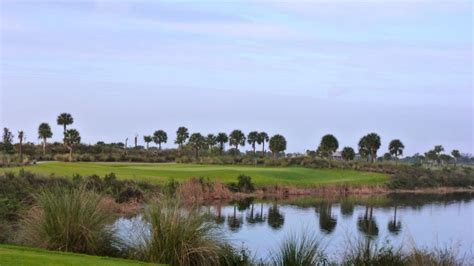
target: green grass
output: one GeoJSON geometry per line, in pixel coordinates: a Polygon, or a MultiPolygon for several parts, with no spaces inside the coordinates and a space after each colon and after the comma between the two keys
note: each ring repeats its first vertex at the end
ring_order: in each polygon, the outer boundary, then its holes
{"type": "Polygon", "coordinates": [[[33,248],[7,245],[0,245],[0,266],[4,266],[13,265],[17,266],[26,265],[47,265],[51,266],[58,265],[75,265],[79,266],[90,265],[100,265],[104,266],[109,265],[151,265],[143,262],[128,260],[104,257],[92,256],[80,254],[61,252],[57,252],[33,248]]]}
{"type": "MultiPolygon", "coordinates": [[[[99,163],[79,162],[75,163],[55,162],[48,162],[26,167],[24,169],[38,174],[47,176],[51,174],[58,176],[72,177],[75,173],[84,176],[95,174],[102,176],[111,172],[115,173],[119,179],[133,179],[139,181],[144,181],[156,184],[162,184],[171,178],[180,181],[186,180],[190,177],[204,177],[214,180],[219,180],[225,183],[236,182],[238,175],[243,174],[251,176],[254,183],[259,186],[268,185],[292,185],[302,187],[337,184],[366,185],[370,185],[381,184],[388,180],[388,176],[384,174],[363,172],[350,170],[336,169],[313,169],[301,167],[272,167],[250,166],[220,165],[179,164],[171,163],[160,164],[140,163],[99,163]]],[[[19,171],[21,168],[9,168],[2,171],[19,171]]]]}

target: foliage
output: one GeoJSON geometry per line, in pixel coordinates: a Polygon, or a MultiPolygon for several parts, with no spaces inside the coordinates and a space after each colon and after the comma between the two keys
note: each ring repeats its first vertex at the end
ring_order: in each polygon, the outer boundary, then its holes
{"type": "Polygon", "coordinates": [[[337,150],[339,146],[338,141],[333,135],[329,134],[323,136],[321,140],[320,144],[318,148],[318,152],[321,156],[331,158],[332,154],[337,150]]]}
{"type": "Polygon", "coordinates": [[[85,188],[73,189],[58,186],[45,189],[35,196],[37,207],[33,207],[25,216],[22,221],[22,242],[38,247],[41,247],[53,250],[78,252],[92,254],[110,254],[112,245],[114,241],[112,230],[106,226],[113,221],[113,217],[109,210],[102,205],[102,197],[98,194],[91,191],[86,191],[85,188]]]}
{"type": "Polygon", "coordinates": [[[229,143],[231,146],[235,146],[235,149],[239,150],[238,149],[239,146],[244,146],[245,144],[246,138],[244,134],[241,130],[233,130],[229,135],[229,143]]]}
{"type": "Polygon", "coordinates": [[[180,148],[181,148],[186,141],[189,137],[188,129],[185,127],[179,127],[176,132],[176,138],[175,143],[178,144],[180,148]]]}
{"type": "Polygon", "coordinates": [[[71,114],[67,113],[61,113],[57,118],[57,124],[59,125],[63,125],[64,131],[65,133],[67,129],[67,126],[73,124],[74,120],[71,114]]]}
{"type": "Polygon", "coordinates": [[[389,154],[393,156],[398,159],[399,156],[403,155],[403,150],[405,147],[402,142],[398,139],[393,139],[389,144],[389,148],[388,146],[389,152],[389,154]]]}
{"type": "Polygon", "coordinates": [[[206,139],[199,133],[193,133],[190,137],[188,143],[188,145],[195,151],[195,155],[197,159],[199,156],[199,150],[205,148],[206,144],[206,139]]]}
{"type": "Polygon", "coordinates": [[[46,151],[46,145],[47,139],[52,137],[53,135],[50,125],[47,123],[42,123],[39,125],[38,132],[38,138],[43,140],[43,155],[45,155],[46,151]]]}
{"type": "Polygon", "coordinates": [[[285,151],[287,143],[285,138],[281,135],[277,135],[279,134],[272,136],[269,142],[269,147],[272,152],[274,155],[278,155],[280,153],[285,151]]]}
{"type": "Polygon", "coordinates": [[[215,224],[209,223],[207,217],[197,210],[193,209],[187,210],[183,210],[181,205],[178,201],[170,199],[163,199],[149,205],[145,211],[144,218],[149,226],[149,229],[144,228],[142,235],[143,242],[137,247],[131,247],[131,256],[136,259],[157,263],[157,262],[166,263],[172,265],[206,265],[219,264],[225,245],[226,245],[215,224]]]}
{"type": "Polygon", "coordinates": [[[250,131],[247,137],[247,141],[249,145],[250,144],[252,148],[254,153],[255,153],[256,145],[258,141],[258,134],[260,134],[256,131],[250,131]]]}
{"type": "Polygon", "coordinates": [[[78,144],[80,143],[81,139],[80,135],[78,131],[74,129],[69,129],[64,132],[64,137],[63,141],[66,147],[68,147],[69,151],[69,161],[72,161],[72,157],[73,147],[78,144]]]}
{"type": "Polygon", "coordinates": [[[159,145],[159,149],[161,150],[161,144],[167,142],[167,133],[165,131],[161,130],[156,130],[158,131],[155,131],[152,138],[153,138],[153,142],[154,142],[159,145]]]}
{"type": "Polygon", "coordinates": [[[12,154],[14,153],[13,140],[13,135],[9,129],[8,128],[4,128],[3,131],[2,141],[3,151],[4,154],[12,154]]]}
{"type": "Polygon", "coordinates": [[[282,242],[277,250],[274,251],[271,260],[271,265],[278,266],[290,266],[305,265],[312,266],[328,264],[328,259],[321,245],[320,241],[315,234],[309,234],[305,233],[298,236],[293,234],[288,235],[282,242]]]}
{"type": "Polygon", "coordinates": [[[354,159],[355,157],[355,153],[353,149],[354,148],[348,147],[344,147],[341,153],[342,158],[346,161],[350,161],[354,159]]]}
{"type": "Polygon", "coordinates": [[[265,132],[259,132],[257,138],[257,143],[262,145],[262,154],[266,153],[265,152],[265,142],[267,142],[269,141],[269,137],[267,133],[265,132]]]}
{"type": "Polygon", "coordinates": [[[209,150],[213,148],[217,143],[217,137],[213,134],[208,134],[206,138],[206,141],[207,147],[209,150]]]}
{"type": "Polygon", "coordinates": [[[151,136],[145,135],[147,136],[143,136],[144,141],[146,144],[146,148],[149,149],[149,142],[150,144],[153,140],[153,137],[151,136]]]}
{"type": "Polygon", "coordinates": [[[251,180],[251,178],[250,176],[242,175],[237,176],[238,182],[237,184],[239,192],[247,193],[249,192],[253,192],[255,189],[254,185],[251,180]]]}
{"type": "Polygon", "coordinates": [[[377,151],[380,147],[381,145],[381,141],[380,136],[375,133],[370,133],[360,139],[359,144],[359,153],[363,156],[370,156],[371,163],[372,162],[374,162],[377,156],[377,151]]]}
{"type": "Polygon", "coordinates": [[[229,139],[226,133],[221,132],[217,134],[216,140],[219,144],[219,146],[221,153],[221,155],[224,150],[224,146],[226,142],[227,143],[229,139]]]}

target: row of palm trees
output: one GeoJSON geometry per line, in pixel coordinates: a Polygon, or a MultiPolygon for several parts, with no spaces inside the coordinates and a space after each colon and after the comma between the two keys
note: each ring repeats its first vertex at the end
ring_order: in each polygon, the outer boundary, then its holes
{"type": "MultiPolygon", "coordinates": [[[[377,152],[381,145],[381,139],[379,135],[375,133],[369,133],[361,138],[358,144],[358,150],[360,156],[369,160],[372,162],[377,158],[377,152]]],[[[333,154],[336,152],[339,147],[339,143],[336,137],[330,134],[328,134],[323,136],[317,149],[316,154],[323,157],[332,158],[333,154]]],[[[395,139],[390,142],[388,147],[389,153],[393,156],[398,159],[399,156],[403,155],[403,151],[405,147],[403,143],[399,139],[395,139]]],[[[354,159],[356,154],[353,148],[349,147],[344,147],[341,152],[341,157],[345,160],[349,161],[354,159]]]]}
{"type": "MultiPolygon", "coordinates": [[[[211,149],[215,147],[218,147],[221,153],[223,152],[227,143],[238,151],[240,146],[245,146],[246,142],[251,145],[251,146],[255,155],[256,151],[256,144],[261,145],[262,149],[262,153],[265,153],[265,144],[269,142],[269,147],[273,154],[277,154],[286,150],[286,139],[281,135],[274,135],[271,139],[266,132],[251,131],[247,136],[240,130],[234,130],[228,135],[224,132],[220,132],[215,135],[213,134],[209,134],[205,136],[200,133],[192,133],[191,135],[186,127],[179,127],[176,132],[176,138],[174,143],[177,144],[180,149],[186,144],[190,146],[196,153],[197,157],[200,149],[211,149]]],[[[160,150],[163,143],[167,143],[168,139],[167,133],[163,130],[157,130],[151,135],[145,135],[143,138],[146,144],[147,150],[149,147],[149,143],[153,142],[157,144],[160,150]]]]}
{"type": "MultiPolygon", "coordinates": [[[[256,153],[257,145],[261,145],[261,151],[263,155],[266,151],[266,144],[268,144],[270,151],[274,154],[278,154],[286,150],[286,139],[281,135],[275,135],[270,138],[266,132],[251,131],[246,135],[240,130],[236,129],[228,134],[222,132],[205,136],[200,133],[194,133],[190,134],[187,128],[182,126],[177,129],[174,143],[177,144],[180,150],[185,144],[192,148],[198,156],[200,150],[205,149],[212,149],[216,147],[223,153],[227,144],[237,151],[247,143],[251,146],[255,155],[256,153]]],[[[57,118],[56,123],[63,128],[63,143],[69,150],[69,152],[71,158],[74,146],[80,143],[81,139],[79,132],[75,129],[68,129],[68,126],[74,124],[74,119],[70,113],[61,113],[57,118]]],[[[375,133],[369,133],[360,139],[358,145],[358,152],[361,157],[373,162],[377,159],[377,153],[381,145],[381,139],[379,135],[375,133]]],[[[330,134],[322,136],[319,146],[316,151],[317,155],[331,159],[339,147],[339,143],[336,137],[330,134]]],[[[461,156],[458,150],[453,150],[452,157],[441,153],[444,149],[439,145],[425,154],[426,160],[440,162],[448,161],[454,157],[455,160],[461,156]]],[[[157,130],[151,135],[147,135],[143,137],[147,150],[151,142],[156,143],[161,151],[162,145],[168,142],[168,134],[163,130],[157,130]]],[[[388,151],[383,158],[398,158],[403,155],[404,145],[399,139],[393,139],[388,146],[388,151]]],[[[46,153],[47,140],[53,137],[53,133],[49,124],[43,121],[38,128],[38,138],[42,140],[43,155],[46,153]]],[[[352,147],[343,147],[341,154],[342,159],[349,161],[355,159],[356,153],[352,147]]],[[[24,135],[23,131],[19,131],[18,135],[20,146],[20,157],[22,157],[21,147],[24,139],[24,135]]],[[[135,137],[135,146],[137,146],[137,137],[135,137]]]]}

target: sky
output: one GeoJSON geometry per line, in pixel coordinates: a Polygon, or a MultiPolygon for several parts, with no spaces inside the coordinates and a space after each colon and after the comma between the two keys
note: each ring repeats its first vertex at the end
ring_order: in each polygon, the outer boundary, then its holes
{"type": "Polygon", "coordinates": [[[36,129],[41,122],[50,123],[54,132],[53,140],[62,140],[62,128],[55,123],[60,112],[71,112],[75,121],[71,127],[79,130],[84,143],[117,142],[139,135],[139,140],[159,129],[167,130],[169,140],[165,147],[174,147],[176,127],[187,126],[191,132],[214,133],[240,129],[247,133],[253,130],[285,135],[289,152],[303,152],[317,147],[322,136],[330,132],[338,138],[340,147],[349,146],[356,148],[360,137],[371,132],[379,133],[382,140],[381,154],[387,151],[389,141],[398,137],[405,145],[405,154],[422,153],[441,143],[448,152],[453,149],[474,154],[473,90],[473,1],[450,0],[386,1],[249,1],[130,1],[119,0],[83,1],[1,0],[0,7],[0,126],[9,128],[15,133],[24,129],[27,141],[39,142],[36,129]]]}

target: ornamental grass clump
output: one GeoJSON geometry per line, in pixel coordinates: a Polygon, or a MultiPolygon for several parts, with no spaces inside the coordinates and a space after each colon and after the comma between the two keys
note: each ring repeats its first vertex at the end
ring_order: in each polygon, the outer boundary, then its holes
{"type": "Polygon", "coordinates": [[[186,209],[175,199],[164,199],[149,205],[144,214],[145,228],[141,234],[141,243],[135,247],[131,248],[131,256],[136,259],[157,263],[164,263],[172,265],[221,265],[229,255],[229,247],[215,224],[211,222],[208,217],[197,209],[186,209]]]}
{"type": "Polygon", "coordinates": [[[113,236],[114,232],[109,225],[115,220],[112,213],[102,205],[103,197],[93,191],[87,191],[84,187],[72,189],[61,186],[54,186],[56,187],[45,188],[35,196],[36,205],[30,209],[22,219],[21,226],[20,241],[28,245],[54,250],[63,251],[84,253],[98,255],[110,255],[113,251],[116,244],[113,236]]]}

